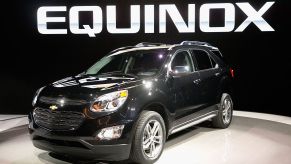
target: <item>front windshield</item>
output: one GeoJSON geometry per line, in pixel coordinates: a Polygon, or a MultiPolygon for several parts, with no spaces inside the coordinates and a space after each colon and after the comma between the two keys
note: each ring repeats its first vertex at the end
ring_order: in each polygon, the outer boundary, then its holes
{"type": "Polygon", "coordinates": [[[120,74],[124,75],[141,77],[142,76],[152,76],[157,74],[161,68],[165,61],[166,57],[166,49],[160,49],[158,50],[138,50],[130,52],[127,52],[116,55],[110,55],[103,58],[96,63],[86,71],[87,76],[88,75],[92,75],[111,74],[120,74]]]}

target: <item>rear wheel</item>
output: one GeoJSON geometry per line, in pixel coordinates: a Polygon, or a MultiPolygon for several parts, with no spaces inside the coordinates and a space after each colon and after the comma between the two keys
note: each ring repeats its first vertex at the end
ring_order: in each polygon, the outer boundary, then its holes
{"type": "Polygon", "coordinates": [[[143,111],[140,116],[137,122],[135,134],[133,140],[132,148],[130,158],[133,162],[145,164],[148,164],[153,163],[158,160],[162,153],[164,146],[166,133],[165,126],[164,122],[162,118],[157,112],[151,111],[143,111]]]}
{"type": "Polygon", "coordinates": [[[226,93],[223,93],[221,99],[218,111],[218,115],[214,118],[213,118],[212,122],[214,127],[219,128],[226,128],[231,124],[233,113],[233,103],[232,99],[230,95],[226,93]]]}

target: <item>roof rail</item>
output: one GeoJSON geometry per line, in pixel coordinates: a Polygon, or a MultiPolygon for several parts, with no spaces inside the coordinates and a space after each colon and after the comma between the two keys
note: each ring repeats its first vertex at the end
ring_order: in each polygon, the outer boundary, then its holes
{"type": "Polygon", "coordinates": [[[208,46],[212,46],[212,45],[206,42],[194,41],[184,41],[179,44],[181,45],[197,45],[208,46]]]}
{"type": "Polygon", "coordinates": [[[140,42],[142,43],[138,43],[138,44],[134,46],[137,47],[147,47],[154,46],[158,46],[167,45],[163,43],[156,43],[144,42],[140,42]]]}
{"type": "Polygon", "coordinates": [[[134,46],[127,46],[119,48],[113,50],[110,52],[108,53],[111,54],[121,50],[126,50],[127,49],[134,48],[134,46]]]}

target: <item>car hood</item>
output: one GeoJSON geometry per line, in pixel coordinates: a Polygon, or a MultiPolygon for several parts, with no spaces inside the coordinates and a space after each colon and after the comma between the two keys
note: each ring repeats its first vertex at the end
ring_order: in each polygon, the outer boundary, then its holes
{"type": "Polygon", "coordinates": [[[120,88],[121,89],[140,84],[142,80],[140,79],[130,77],[120,76],[95,76],[83,75],[74,76],[65,78],[61,80],[55,82],[45,87],[41,93],[39,97],[50,98],[64,98],[72,100],[79,100],[83,99],[85,101],[89,101],[93,98],[109,92],[114,91],[120,88]]]}

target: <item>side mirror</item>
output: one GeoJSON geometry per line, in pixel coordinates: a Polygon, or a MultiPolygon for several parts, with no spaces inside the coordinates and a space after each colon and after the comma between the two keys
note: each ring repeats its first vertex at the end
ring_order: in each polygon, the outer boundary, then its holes
{"type": "Polygon", "coordinates": [[[172,69],[171,74],[176,75],[185,74],[190,73],[190,69],[189,66],[175,66],[173,70],[172,69]]]}

